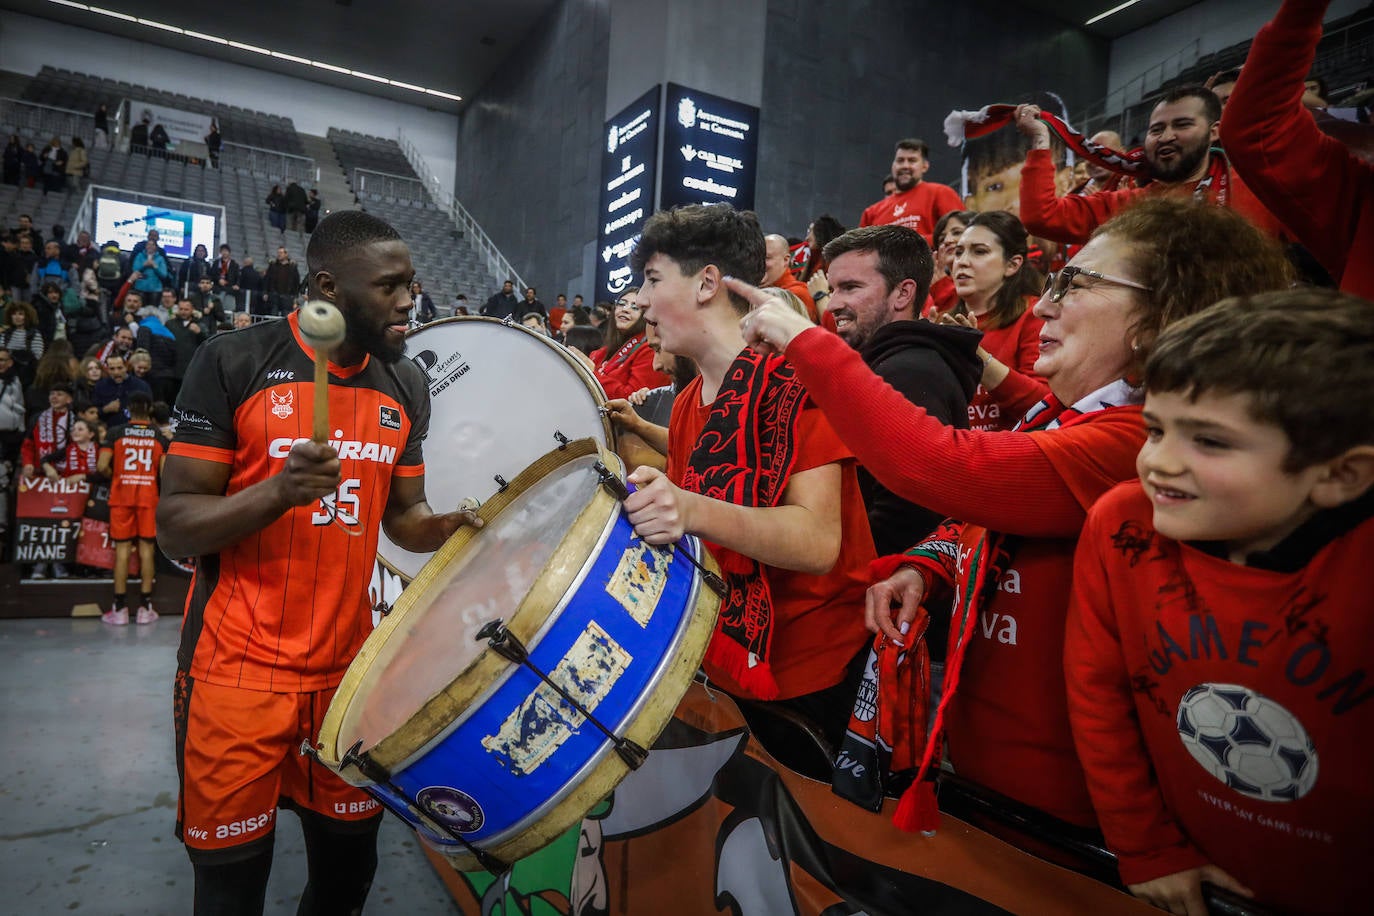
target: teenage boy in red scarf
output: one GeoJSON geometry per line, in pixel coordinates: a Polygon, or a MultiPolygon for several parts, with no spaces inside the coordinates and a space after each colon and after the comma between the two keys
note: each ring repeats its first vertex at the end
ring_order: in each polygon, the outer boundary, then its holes
{"type": "Polygon", "coordinates": [[[648,543],[673,543],[689,532],[706,540],[730,587],[703,666],[711,680],[731,694],[754,700],[778,701],[810,717],[835,741],[842,735],[862,668],[860,654],[868,642],[861,617],[868,571],[874,548],[857,480],[854,459],[780,357],[766,357],[746,347],[738,322],[750,306],[724,286],[727,275],[754,279],[764,275],[765,240],[753,215],[717,205],[683,207],[651,216],[630,261],[645,278],[639,297],[666,350],[693,359],[702,373],[676,397],[670,421],[667,473],[641,466],[628,478],[638,488],[624,504],[632,523],[648,543]]]}

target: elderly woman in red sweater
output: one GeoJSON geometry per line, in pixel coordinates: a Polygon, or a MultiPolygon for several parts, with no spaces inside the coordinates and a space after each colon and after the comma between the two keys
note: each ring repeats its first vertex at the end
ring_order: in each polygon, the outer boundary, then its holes
{"type": "Polygon", "coordinates": [[[605,347],[591,354],[596,376],[608,399],[626,398],[631,394],[643,388],[657,388],[671,383],[670,377],[653,368],[654,352],[646,342],[644,310],[638,300],[639,292],[637,287],[630,287],[616,302],[612,318],[607,329],[605,347]]]}
{"type": "MultiPolygon", "coordinates": [[[[1114,484],[1135,477],[1135,457],[1146,436],[1140,414],[1140,370],[1154,340],[1164,326],[1226,297],[1284,287],[1290,270],[1281,250],[1242,218],[1222,208],[1164,199],[1141,203],[1101,227],[1066,268],[1051,276],[1034,311],[1044,323],[1035,370],[1048,384],[1051,394],[1029,411],[1016,432],[975,432],[946,427],[874,375],[852,349],[760,296],[751,298],[762,306],[743,319],[746,341],[784,352],[812,398],[866,469],[897,495],[955,518],[905,555],[879,559],[865,609],[869,628],[898,645],[927,595],[954,592],[950,645],[932,749],[946,732],[952,761],[961,775],[1073,825],[1090,828],[1097,822],[1069,730],[1062,653],[1074,549],[1089,507],[1114,484]]],[[[929,787],[918,780],[916,795],[929,787]]]]}

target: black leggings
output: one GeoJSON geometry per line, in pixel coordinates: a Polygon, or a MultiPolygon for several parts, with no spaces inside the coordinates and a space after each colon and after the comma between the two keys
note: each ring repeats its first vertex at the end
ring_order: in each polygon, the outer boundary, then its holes
{"type": "MultiPolygon", "coordinates": [[[[343,824],[310,811],[298,810],[303,829],[307,856],[308,878],[298,909],[298,916],[353,916],[361,913],[377,867],[376,837],[381,820],[380,816],[369,822],[343,824]]],[[[263,912],[273,853],[271,838],[244,860],[225,863],[194,863],[195,881],[194,916],[260,916],[263,912]]]]}

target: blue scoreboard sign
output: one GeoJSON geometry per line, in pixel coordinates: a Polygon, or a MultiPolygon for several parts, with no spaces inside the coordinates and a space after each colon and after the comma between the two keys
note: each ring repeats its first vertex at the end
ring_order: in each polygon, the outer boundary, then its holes
{"type": "Polygon", "coordinates": [[[602,164],[597,261],[596,299],[613,301],[632,283],[632,271],[627,261],[644,223],[653,212],[658,146],[660,86],[656,86],[606,122],[602,164]]]}
{"type": "Polygon", "coordinates": [[[666,96],[661,195],[660,204],[663,209],[686,204],[725,202],[740,210],[754,209],[758,141],[759,108],[669,83],[666,96]]]}

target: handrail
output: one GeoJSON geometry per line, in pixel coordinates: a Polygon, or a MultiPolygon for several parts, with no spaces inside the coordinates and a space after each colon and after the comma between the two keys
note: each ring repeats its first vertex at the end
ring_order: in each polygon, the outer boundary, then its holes
{"type": "Polygon", "coordinates": [[[84,112],[30,101],[11,97],[0,97],[0,105],[7,103],[61,113],[67,115],[86,118],[94,120],[94,112],[84,112]]]}
{"type": "Polygon", "coordinates": [[[302,180],[318,184],[321,172],[313,158],[231,142],[223,142],[220,151],[221,165],[246,168],[251,171],[259,168],[270,177],[277,177],[287,180],[302,180]]]}
{"type": "Polygon", "coordinates": [[[413,176],[400,175],[362,167],[353,167],[351,179],[352,187],[355,195],[366,193],[387,197],[418,201],[428,201],[424,182],[413,176]],[[375,188],[368,187],[370,177],[375,188]]]}
{"type": "Polygon", "coordinates": [[[0,99],[0,113],[11,117],[15,127],[29,130],[45,138],[52,136],[62,137],[64,141],[73,136],[82,136],[94,140],[94,113],[87,113],[35,103],[20,99],[5,97],[0,99]]]}
{"type": "Polygon", "coordinates": [[[414,145],[406,136],[403,129],[398,129],[398,143],[417,175],[421,176],[432,198],[441,209],[449,215],[468,238],[477,252],[484,257],[489,274],[501,280],[512,279],[518,288],[527,288],[526,283],[468,210],[458,201],[455,195],[447,191],[414,145]]]}

